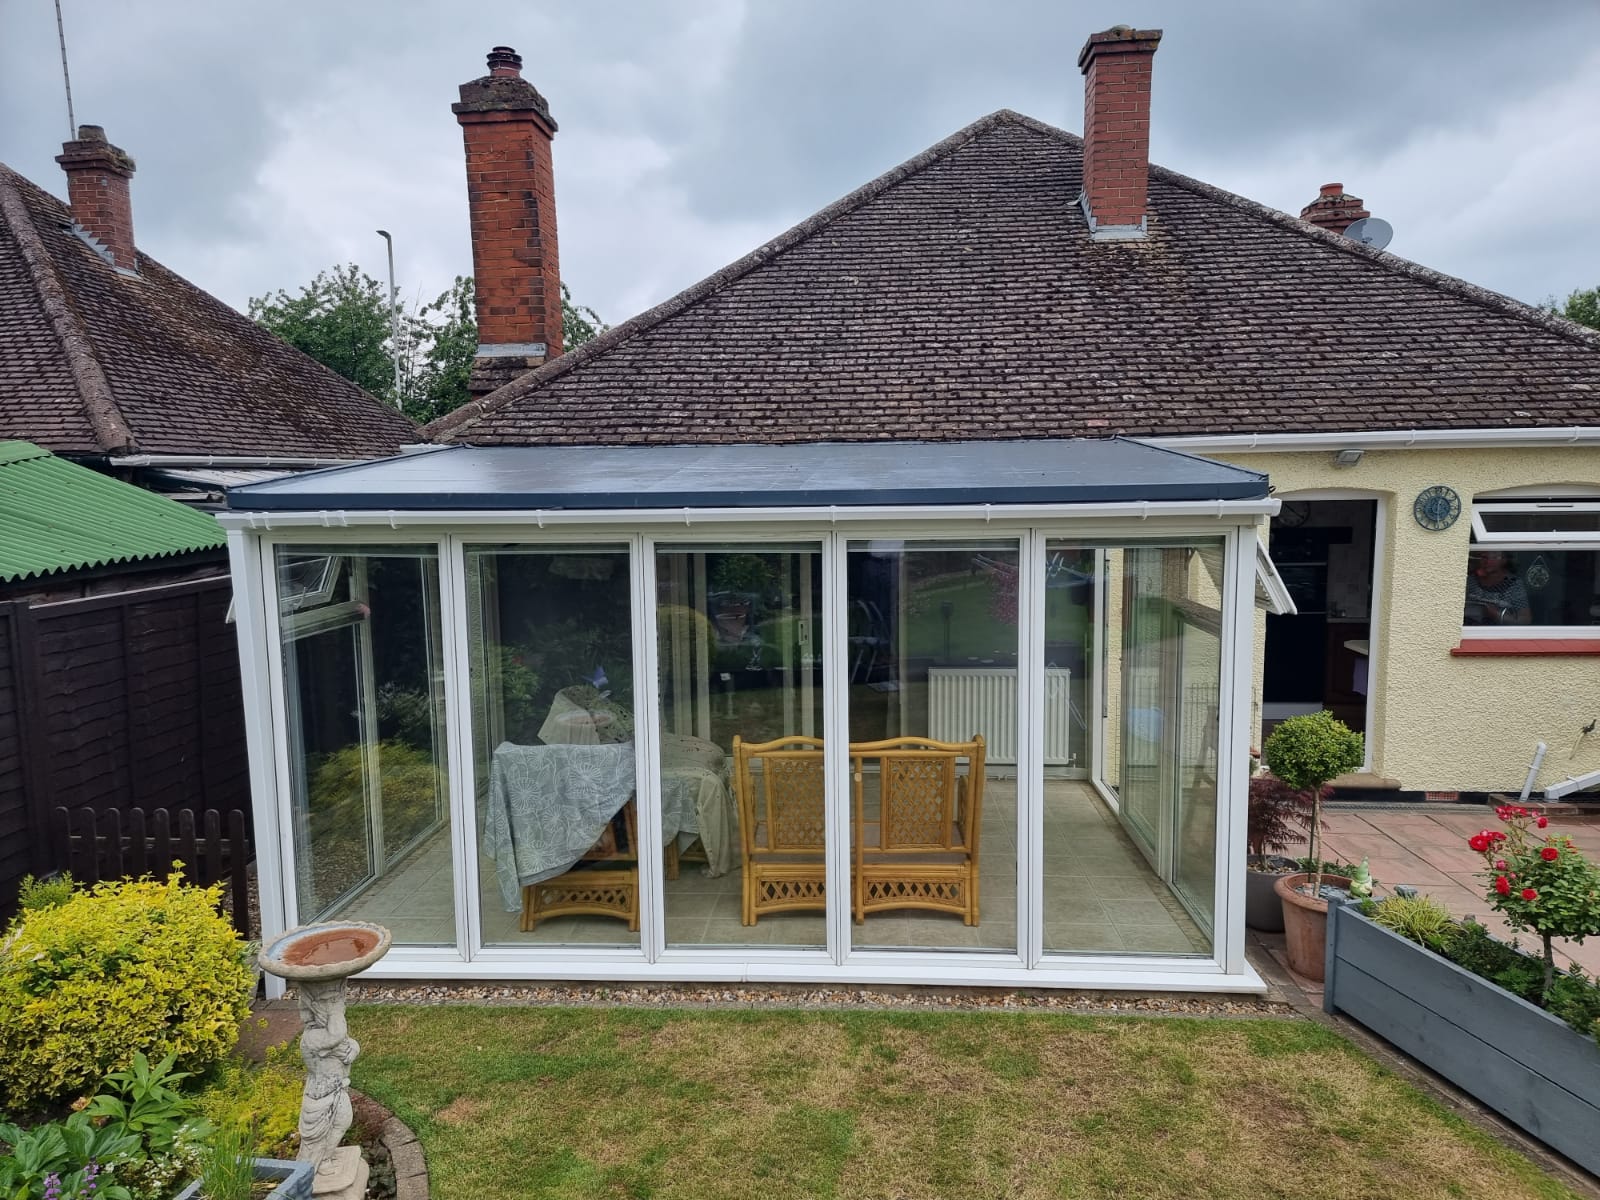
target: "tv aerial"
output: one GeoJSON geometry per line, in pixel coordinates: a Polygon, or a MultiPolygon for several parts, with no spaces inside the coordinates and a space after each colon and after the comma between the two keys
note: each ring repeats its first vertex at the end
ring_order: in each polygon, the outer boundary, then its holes
{"type": "Polygon", "coordinates": [[[1375,217],[1366,217],[1353,222],[1344,231],[1344,236],[1376,250],[1383,250],[1393,238],[1393,227],[1385,220],[1375,217]]]}

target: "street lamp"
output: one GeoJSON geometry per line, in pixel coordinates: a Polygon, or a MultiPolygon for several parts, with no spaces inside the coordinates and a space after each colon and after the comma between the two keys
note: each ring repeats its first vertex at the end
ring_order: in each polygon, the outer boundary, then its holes
{"type": "Polygon", "coordinates": [[[386,241],[388,265],[389,299],[393,367],[394,377],[394,402],[397,408],[402,408],[401,385],[400,341],[397,296],[394,272],[394,254],[392,236],[388,231],[380,229],[375,232],[386,241]]]}

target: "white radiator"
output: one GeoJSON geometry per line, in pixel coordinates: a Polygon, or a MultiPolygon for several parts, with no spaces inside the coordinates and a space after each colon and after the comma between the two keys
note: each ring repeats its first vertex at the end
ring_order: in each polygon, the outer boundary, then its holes
{"type": "MultiPolygon", "coordinates": [[[[1018,730],[1017,709],[1017,670],[1001,668],[953,669],[929,669],[929,736],[937,740],[960,742],[982,733],[986,742],[986,758],[989,763],[1013,764],[1017,763],[1018,730]]],[[[1072,713],[1069,670],[1052,668],[1045,671],[1045,765],[1069,766],[1072,761],[1071,737],[1072,713]]]]}

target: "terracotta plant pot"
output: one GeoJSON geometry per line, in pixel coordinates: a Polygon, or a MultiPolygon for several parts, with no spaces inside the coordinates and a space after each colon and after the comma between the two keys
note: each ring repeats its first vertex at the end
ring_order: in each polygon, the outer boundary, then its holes
{"type": "Polygon", "coordinates": [[[1275,890],[1276,879],[1297,869],[1297,861],[1280,855],[1250,856],[1247,860],[1245,899],[1245,919],[1247,927],[1264,932],[1282,932],[1284,928],[1282,903],[1275,890]]]}
{"type": "MultiPolygon", "coordinates": [[[[1288,962],[1294,972],[1312,981],[1323,981],[1325,973],[1327,901],[1297,891],[1300,886],[1309,885],[1312,875],[1301,872],[1279,877],[1273,887],[1281,900],[1288,962]]],[[[1323,874],[1320,881],[1334,886],[1348,888],[1351,881],[1346,877],[1323,874]]]]}

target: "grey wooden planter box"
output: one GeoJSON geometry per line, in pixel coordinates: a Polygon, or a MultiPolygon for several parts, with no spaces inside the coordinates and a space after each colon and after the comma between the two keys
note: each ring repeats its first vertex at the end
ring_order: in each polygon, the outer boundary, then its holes
{"type": "MultiPolygon", "coordinates": [[[[314,1164],[307,1162],[257,1158],[255,1162],[255,1175],[257,1179],[271,1179],[279,1181],[271,1196],[285,1200],[307,1200],[312,1194],[314,1164]]],[[[198,1200],[200,1183],[197,1179],[177,1195],[173,1200],[198,1200]]]]}
{"type": "Polygon", "coordinates": [[[1329,910],[1324,1007],[1327,1012],[1341,1011],[1447,1079],[1490,1108],[1594,1174],[1600,1168],[1600,1046],[1550,1014],[1362,916],[1354,907],[1334,903],[1329,910]]]}

